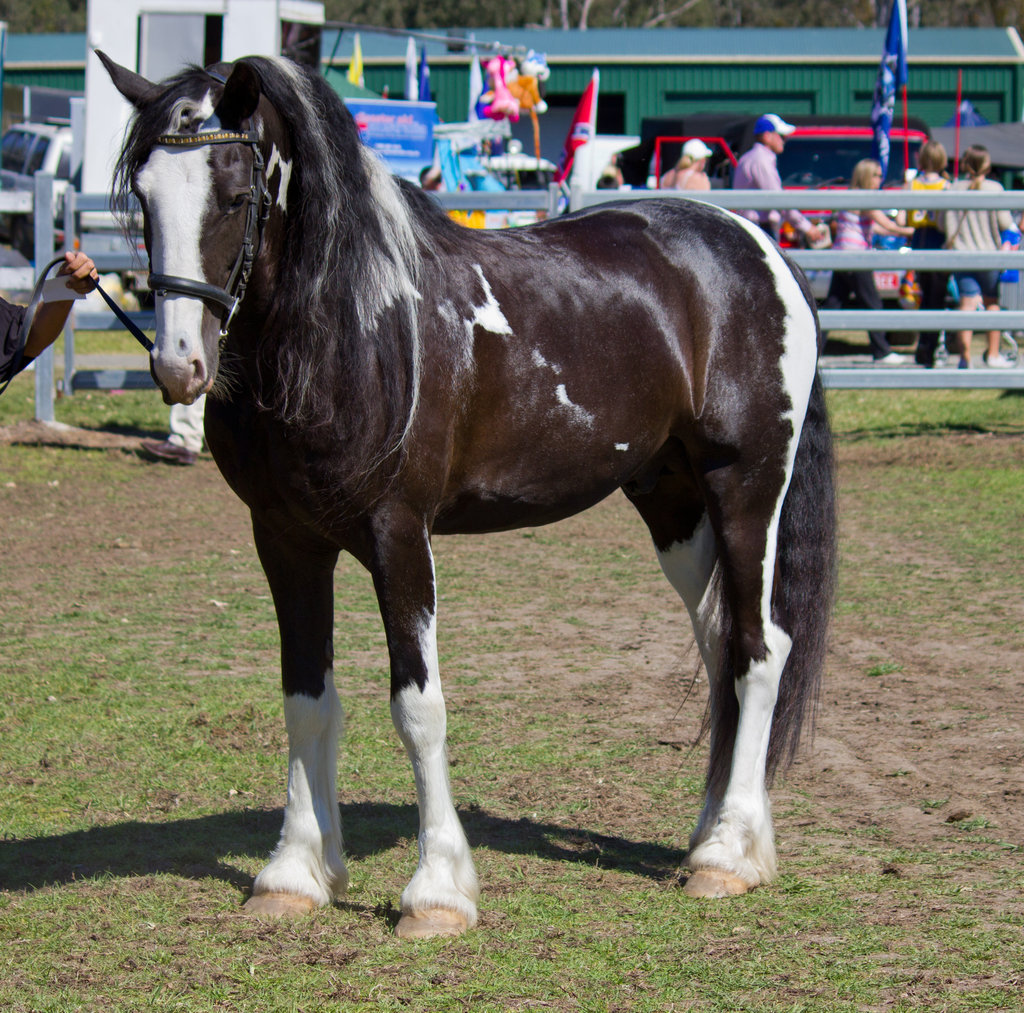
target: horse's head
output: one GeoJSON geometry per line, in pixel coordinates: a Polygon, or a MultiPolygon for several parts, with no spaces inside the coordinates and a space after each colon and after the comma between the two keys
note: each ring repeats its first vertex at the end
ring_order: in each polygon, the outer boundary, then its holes
{"type": "Polygon", "coordinates": [[[150,285],[156,296],[156,338],[150,366],[167,402],[190,403],[212,387],[218,371],[220,343],[242,300],[273,204],[284,206],[290,167],[267,134],[266,124],[276,116],[261,96],[260,77],[247,61],[200,70],[196,67],[157,85],[98,54],[117,88],[137,110],[116,170],[120,196],[135,194],[142,208],[145,244],[150,258],[150,285]]]}

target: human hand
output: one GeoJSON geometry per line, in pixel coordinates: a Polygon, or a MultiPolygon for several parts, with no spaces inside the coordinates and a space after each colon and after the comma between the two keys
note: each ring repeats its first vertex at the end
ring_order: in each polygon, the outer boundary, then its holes
{"type": "Polygon", "coordinates": [[[65,262],[58,271],[58,276],[67,277],[66,286],[80,294],[85,294],[93,290],[98,280],[98,274],[93,261],[82,251],[69,251],[65,253],[65,262]]]}

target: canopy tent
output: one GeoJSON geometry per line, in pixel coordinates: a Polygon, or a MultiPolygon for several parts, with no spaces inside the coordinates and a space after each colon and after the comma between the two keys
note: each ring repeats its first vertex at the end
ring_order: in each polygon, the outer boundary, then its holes
{"type": "MultiPolygon", "coordinates": [[[[970,145],[983,145],[989,152],[993,166],[1008,169],[1024,169],[1024,123],[1016,122],[967,127],[962,125],[959,132],[959,151],[961,155],[970,145]]],[[[957,156],[957,132],[955,127],[938,127],[931,130],[932,139],[941,143],[951,159],[957,156]]]]}

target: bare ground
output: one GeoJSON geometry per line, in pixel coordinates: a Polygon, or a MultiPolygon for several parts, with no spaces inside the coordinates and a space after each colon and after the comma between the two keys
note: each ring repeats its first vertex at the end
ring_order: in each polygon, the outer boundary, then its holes
{"type": "MultiPolygon", "coordinates": [[[[857,495],[887,467],[902,467],[925,456],[956,466],[958,455],[969,452],[972,463],[1024,461],[1020,440],[972,435],[895,441],[889,455],[852,441],[839,446],[843,558],[884,569],[890,559],[949,569],[949,595],[905,621],[890,601],[880,601],[875,617],[839,613],[834,623],[826,678],[813,737],[773,794],[779,811],[795,800],[804,803],[804,815],[779,820],[781,858],[811,826],[821,841],[835,835],[827,862],[862,869],[864,859],[847,858],[842,842],[849,833],[874,830],[884,834],[888,847],[942,851],[963,847],[957,831],[970,821],[986,828],[987,847],[1024,846],[1024,675],[1019,668],[1024,632],[1024,600],[1018,577],[970,602],[978,610],[997,604],[1007,618],[1002,638],[971,632],[955,590],[958,565],[935,559],[928,547],[893,538],[857,495]]],[[[541,590],[545,581],[573,580],[573,557],[525,540],[519,532],[478,539],[450,539],[437,545],[442,568],[446,553],[471,554],[483,583],[535,562],[551,569],[532,573],[540,592],[510,616],[484,601],[475,612],[460,603],[457,622],[509,628],[505,642],[476,661],[487,674],[480,696],[514,686],[520,700],[539,692],[581,712],[599,735],[645,735],[664,746],[661,762],[670,767],[692,743],[706,697],[683,613],[659,578],[637,582],[627,597],[600,586],[578,587],[558,612],[541,590]],[[593,640],[616,646],[617,658],[582,666],[576,653],[593,640]]],[[[190,516],[201,519],[205,540],[247,541],[248,516],[207,458],[192,469],[147,466],[133,488],[133,513],[115,516],[88,488],[55,490],[7,489],[6,509],[27,516],[71,509],[74,519],[55,540],[38,524],[19,535],[21,549],[58,567],[93,566],[114,542],[172,556],[187,549],[188,524],[160,524],[161,512],[187,501],[190,516]]],[[[646,539],[625,499],[617,497],[566,523],[570,543],[620,544],[630,551],[646,539]]],[[[80,447],[115,454],[134,453],[138,441],[132,436],[23,423],[0,431],[0,442],[80,447]]],[[[622,836],[630,838],[629,792],[613,796],[595,778],[579,789],[603,799],[622,836]]],[[[14,565],[4,577],[4,590],[32,609],[33,568],[14,565]]],[[[508,784],[510,809],[544,788],[513,777],[508,784]]]]}

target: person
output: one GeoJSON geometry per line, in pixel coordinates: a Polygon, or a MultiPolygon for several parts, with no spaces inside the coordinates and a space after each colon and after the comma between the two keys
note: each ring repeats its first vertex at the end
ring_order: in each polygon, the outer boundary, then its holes
{"type": "MultiPolygon", "coordinates": [[[[937,141],[929,140],[919,150],[917,160],[918,172],[906,187],[912,191],[935,192],[946,189],[950,183],[946,171],[948,155],[943,145],[937,141]]],[[[944,219],[937,211],[911,211],[907,222],[913,229],[910,246],[916,250],[941,250],[945,243],[944,219]]],[[[920,291],[920,310],[944,310],[948,283],[948,272],[927,271],[915,273],[920,291]]],[[[938,331],[919,333],[914,362],[927,368],[934,368],[938,339],[938,331]]]]}
{"type": "Polygon", "coordinates": [[[427,191],[441,191],[445,189],[444,185],[442,172],[439,166],[433,165],[427,165],[421,171],[419,177],[421,188],[427,191]]]}
{"type": "MultiPolygon", "coordinates": [[[[734,172],[732,186],[736,189],[782,190],[782,185],[777,166],[777,156],[784,150],[785,140],[796,128],[775,114],[767,114],[758,118],[754,127],[754,145],[739,159],[734,172]]],[[[810,244],[821,242],[825,236],[825,227],[813,224],[796,209],[787,210],[781,214],[776,210],[763,210],[744,210],[739,213],[758,224],[777,241],[782,220],[788,221],[810,244]]]]}
{"type": "MultiPolygon", "coordinates": [[[[1001,234],[1014,231],[1015,225],[1011,213],[1005,209],[993,210],[952,210],[945,212],[946,247],[958,251],[992,251],[1012,248],[1012,242],[1001,234]]],[[[960,310],[977,310],[982,303],[987,310],[999,310],[998,293],[999,270],[953,272],[958,290],[960,310]]],[[[962,162],[969,178],[955,181],[950,189],[954,191],[998,192],[1004,189],[999,182],[986,178],[992,166],[989,154],[983,145],[972,145],[964,154],[962,162]]],[[[1009,368],[1014,364],[1000,353],[1001,329],[988,331],[987,349],[983,356],[983,363],[990,368],[1009,368]]],[[[970,368],[972,330],[957,331],[959,368],[970,368]]]]}
{"type": "MultiPolygon", "coordinates": [[[[871,248],[873,233],[909,237],[913,234],[913,228],[895,223],[878,209],[865,210],[843,210],[836,213],[836,235],[832,249],[843,250],[866,250],[871,248]]],[[[829,291],[823,307],[832,309],[844,307],[850,299],[867,309],[882,309],[882,302],[871,270],[834,271],[829,291]]],[[[863,159],[855,165],[851,178],[851,188],[874,190],[881,186],[883,175],[880,163],[872,159],[863,159]]],[[[868,331],[872,357],[875,363],[890,365],[902,362],[903,358],[892,350],[884,331],[868,331]]]]}
{"type": "MultiPolygon", "coordinates": [[[[15,370],[20,371],[58,339],[71,310],[73,299],[43,302],[38,306],[29,330],[20,362],[16,362],[26,308],[0,299],[0,384],[11,378],[15,370]]],[[[68,251],[57,275],[66,278],[66,286],[78,294],[85,294],[93,289],[99,277],[92,259],[81,251],[68,251]]]]}
{"type": "Polygon", "coordinates": [[[204,444],[204,417],[206,394],[199,396],[191,405],[177,404],[173,405],[170,411],[168,436],[164,441],[144,440],[140,442],[140,449],[143,455],[160,462],[175,465],[189,466],[195,464],[204,444]]]}
{"type": "Polygon", "coordinates": [[[711,183],[706,170],[707,159],[714,153],[701,139],[694,138],[687,141],[683,146],[680,159],[675,166],[663,175],[660,185],[661,189],[694,190],[711,190],[711,183]]]}

